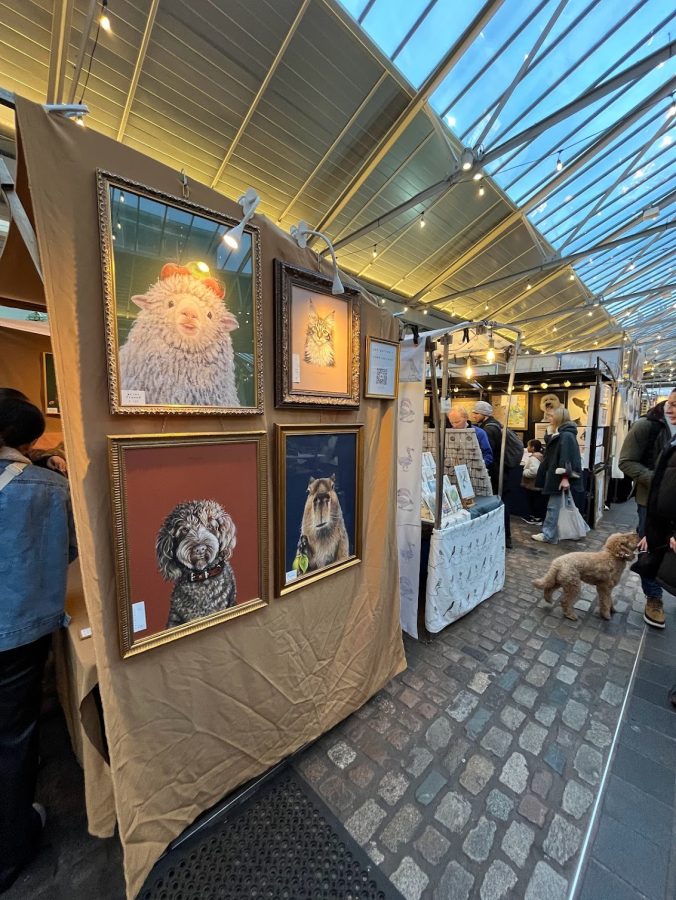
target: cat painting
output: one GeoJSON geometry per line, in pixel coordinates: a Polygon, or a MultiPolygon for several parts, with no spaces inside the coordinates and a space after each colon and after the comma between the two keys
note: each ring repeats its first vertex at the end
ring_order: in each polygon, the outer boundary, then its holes
{"type": "Polygon", "coordinates": [[[305,362],[314,365],[325,367],[335,367],[335,352],[334,341],[335,319],[334,310],[324,316],[320,316],[317,312],[311,299],[309,305],[308,321],[305,340],[304,357],[305,362]]]}

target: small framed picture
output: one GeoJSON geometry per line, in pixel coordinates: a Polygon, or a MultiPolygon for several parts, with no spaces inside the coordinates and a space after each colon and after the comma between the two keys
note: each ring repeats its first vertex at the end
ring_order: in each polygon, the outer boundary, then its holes
{"type": "Polygon", "coordinates": [[[57,391],[54,361],[54,355],[50,352],[43,352],[42,357],[43,369],[42,373],[43,379],[44,414],[48,415],[59,415],[60,411],[57,391]]]}
{"type": "Polygon", "coordinates": [[[318,425],[277,425],[278,496],[277,501],[277,595],[284,594],[361,562],[362,467],[362,424],[322,426],[318,425]]]}
{"type": "Polygon", "coordinates": [[[318,408],[327,407],[358,408],[360,400],[360,300],[358,291],[346,287],[343,294],[331,294],[332,282],[317,273],[275,259],[276,349],[276,406],[281,407],[301,406],[318,408]]]}
{"type": "Polygon", "coordinates": [[[468,500],[474,498],[475,494],[472,484],[467,465],[463,464],[454,466],[454,471],[457,483],[458,491],[462,500],[468,500]]]}
{"type": "Polygon", "coordinates": [[[247,224],[235,249],[227,245],[223,238],[237,221],[213,211],[99,170],[97,176],[110,405],[114,414],[249,415],[262,412],[262,285],[260,269],[260,236],[257,226],[247,224]]]}
{"type": "Polygon", "coordinates": [[[399,362],[399,342],[366,336],[366,356],[365,387],[364,396],[368,398],[389,399],[396,399],[398,394],[399,362]]]}
{"type": "Polygon", "coordinates": [[[226,433],[109,436],[118,603],[118,619],[121,656],[127,657],[263,607],[267,597],[267,575],[266,436],[264,432],[226,433]]]}

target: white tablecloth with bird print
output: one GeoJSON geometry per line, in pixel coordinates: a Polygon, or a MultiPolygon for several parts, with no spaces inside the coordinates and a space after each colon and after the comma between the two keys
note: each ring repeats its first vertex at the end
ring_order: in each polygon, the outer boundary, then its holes
{"type": "Polygon", "coordinates": [[[434,530],[431,538],[426,591],[425,624],[429,632],[435,633],[469,612],[479,604],[503,588],[505,579],[504,509],[501,505],[496,509],[469,522],[464,522],[443,530],[434,530]]]}

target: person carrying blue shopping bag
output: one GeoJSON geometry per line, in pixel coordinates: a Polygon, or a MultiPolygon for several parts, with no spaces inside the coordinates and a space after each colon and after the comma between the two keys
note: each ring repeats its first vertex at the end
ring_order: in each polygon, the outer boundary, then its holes
{"type": "MultiPolygon", "coordinates": [[[[548,499],[546,516],[542,528],[542,532],[532,535],[533,539],[540,542],[555,543],[572,535],[571,523],[567,521],[565,530],[560,528],[562,510],[565,519],[571,519],[575,512],[580,519],[576,507],[573,513],[572,493],[582,489],[582,466],[579,446],[577,440],[577,427],[572,421],[568,410],[562,406],[545,414],[549,424],[544,459],[537,472],[536,485],[548,499]]],[[[585,524],[584,529],[579,525],[578,537],[583,536],[587,529],[585,524]]]]}

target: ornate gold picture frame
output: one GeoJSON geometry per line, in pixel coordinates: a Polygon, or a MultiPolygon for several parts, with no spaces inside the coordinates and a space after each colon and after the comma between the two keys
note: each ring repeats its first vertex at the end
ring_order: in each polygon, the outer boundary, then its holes
{"type": "Polygon", "coordinates": [[[277,493],[276,594],[281,596],[362,562],[363,465],[362,424],[328,425],[277,425],[277,493]]]}
{"type": "Polygon", "coordinates": [[[276,406],[281,407],[298,406],[320,408],[325,407],[358,408],[360,401],[360,296],[358,291],[348,288],[340,295],[331,294],[332,282],[319,274],[275,259],[276,351],[276,406]]]}
{"type": "Polygon", "coordinates": [[[258,227],[247,224],[237,250],[229,249],[222,237],[237,221],[219,213],[103,171],[97,171],[97,183],[104,294],[110,409],[115,414],[165,414],[248,415],[262,413],[262,286],[260,268],[260,237],[258,227]]]}
{"type": "Polygon", "coordinates": [[[267,594],[267,560],[266,433],[261,431],[220,434],[189,434],[109,436],[120,650],[124,658],[266,606],[267,594]]]}

